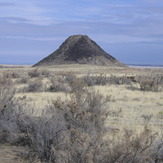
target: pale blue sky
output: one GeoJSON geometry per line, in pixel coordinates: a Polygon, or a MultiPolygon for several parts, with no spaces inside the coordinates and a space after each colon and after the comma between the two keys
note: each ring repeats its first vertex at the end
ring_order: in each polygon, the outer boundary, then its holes
{"type": "Polygon", "coordinates": [[[0,0],[0,64],[34,64],[57,49],[62,42],[69,36],[75,34],[82,34],[87,35],[101,46],[107,52],[122,62],[126,63],[141,64],[163,64],[163,0],[25,0],[0,0]]]}

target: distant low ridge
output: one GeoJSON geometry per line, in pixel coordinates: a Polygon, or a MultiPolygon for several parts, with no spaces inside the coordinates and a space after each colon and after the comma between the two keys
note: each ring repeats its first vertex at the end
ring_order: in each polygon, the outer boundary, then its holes
{"type": "Polygon", "coordinates": [[[118,66],[124,66],[124,64],[123,64],[113,57],[107,53],[95,42],[85,35],[73,35],[66,39],[64,43],[55,51],[51,54],[34,65],[34,67],[41,66],[49,66],[61,64],[86,64],[99,65],[118,66]]]}

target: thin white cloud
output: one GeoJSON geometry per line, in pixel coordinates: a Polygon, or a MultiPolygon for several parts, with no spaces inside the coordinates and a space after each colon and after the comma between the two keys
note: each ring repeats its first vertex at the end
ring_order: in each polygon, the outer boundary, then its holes
{"type": "Polygon", "coordinates": [[[65,0],[60,1],[52,0],[47,1],[41,0],[30,0],[26,1],[20,0],[3,0],[0,4],[0,42],[4,45],[1,49],[8,49],[9,46],[13,50],[18,51],[24,49],[34,49],[41,48],[41,50],[47,49],[52,49],[49,44],[53,45],[53,43],[57,45],[66,39],[69,35],[76,34],[86,34],[96,41],[98,41],[105,45],[122,43],[123,44],[132,43],[134,44],[143,42],[148,44],[152,43],[159,44],[163,42],[163,0],[138,0],[134,1],[110,0],[77,0],[79,1],[65,0]]]}
{"type": "MultiPolygon", "coordinates": [[[[94,39],[104,43],[110,44],[111,43],[138,43],[145,42],[143,43],[159,42],[163,42],[163,38],[161,37],[157,37],[157,35],[153,35],[153,37],[134,36],[130,35],[114,34],[99,34],[95,33],[97,34],[92,35],[94,39]]],[[[49,37],[35,37],[19,36],[1,36],[0,38],[3,39],[14,39],[23,40],[40,41],[64,41],[65,37],[64,36],[56,37],[53,36],[49,37]]]]}
{"type": "MultiPolygon", "coordinates": [[[[15,5],[10,6],[6,9],[2,9],[0,12],[0,17],[13,17],[22,18],[26,19],[25,23],[40,25],[46,25],[57,24],[68,21],[83,21],[92,22],[90,21],[108,22],[116,24],[131,24],[138,20],[153,19],[157,18],[162,18],[162,11],[157,12],[159,5],[152,6],[147,3],[148,8],[145,7],[137,2],[137,3],[128,2],[108,1],[94,1],[81,1],[83,0],[73,2],[69,0],[57,1],[51,1],[30,0],[26,1],[18,0],[14,0],[15,5]]],[[[14,19],[13,21],[10,20],[11,23],[17,23],[14,19]]],[[[6,0],[6,4],[11,2],[6,0]]]]}
{"type": "Polygon", "coordinates": [[[145,42],[143,43],[163,42],[163,38],[154,38],[142,37],[144,36],[140,37],[125,35],[110,35],[112,34],[107,35],[97,34],[93,36],[94,38],[95,39],[99,41],[100,42],[107,43],[108,45],[112,43],[138,43],[145,42]]]}
{"type": "Polygon", "coordinates": [[[52,23],[52,19],[50,17],[46,16],[44,16],[45,11],[46,11],[43,7],[39,7],[35,2],[36,1],[25,1],[15,0],[14,3],[14,5],[7,5],[7,4],[11,4],[8,2],[6,2],[6,5],[8,6],[1,8],[0,13],[0,17],[3,18],[1,17],[5,18],[5,16],[7,21],[9,16],[10,17],[10,21],[8,22],[15,23],[19,22],[18,20],[17,22],[15,18],[25,19],[29,21],[25,21],[25,23],[28,23],[42,25],[47,25],[52,23]],[[12,17],[13,19],[13,20],[11,19],[12,17]]]}
{"type": "Polygon", "coordinates": [[[22,40],[20,39],[25,40],[40,41],[55,41],[64,40],[64,37],[34,37],[20,36],[2,36],[4,37],[1,36],[0,38],[5,39],[17,39],[22,40]]]}

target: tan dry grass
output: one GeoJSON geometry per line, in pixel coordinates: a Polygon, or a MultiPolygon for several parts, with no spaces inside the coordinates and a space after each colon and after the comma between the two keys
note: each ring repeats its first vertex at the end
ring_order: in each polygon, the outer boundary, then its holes
{"type": "MultiPolygon", "coordinates": [[[[145,118],[150,119],[149,124],[153,131],[157,131],[161,135],[163,131],[163,92],[143,92],[138,89],[139,87],[138,85],[134,85],[137,89],[133,90],[127,89],[128,86],[124,85],[108,85],[104,86],[95,86],[89,89],[94,89],[98,91],[105,96],[110,96],[110,101],[108,107],[110,114],[106,124],[110,129],[110,137],[118,141],[119,136],[121,136],[124,128],[131,129],[139,133],[143,129],[143,125],[145,122],[145,118]]],[[[46,69],[55,74],[71,72],[79,76],[83,76],[89,74],[99,75],[99,74],[103,73],[109,76],[112,74],[118,76],[122,76],[124,75],[131,76],[154,73],[162,73],[163,71],[160,69],[156,70],[128,68],[120,68],[101,66],[79,65],[58,65],[44,69],[46,69]]],[[[43,109],[50,105],[50,101],[59,98],[64,101],[70,96],[62,92],[53,93],[47,92],[27,93],[23,93],[17,92],[15,98],[27,104],[29,109],[33,108],[33,112],[35,116],[40,116],[43,109]]],[[[16,147],[0,146],[0,160],[6,163],[14,162],[13,163],[19,162],[14,159],[16,155],[13,150],[17,151],[19,149],[16,147]]],[[[22,76],[26,76],[30,70],[35,68],[24,67],[26,68],[10,68],[0,69],[0,75],[5,71],[11,71],[18,72],[22,76]]],[[[17,83],[15,88],[19,88],[25,86],[17,83]]],[[[43,80],[44,84],[47,83],[46,79],[43,80]]]]}
{"type": "MultiPolygon", "coordinates": [[[[123,85],[107,85],[105,86],[96,86],[92,88],[97,90],[105,96],[111,96],[111,100],[108,109],[117,112],[120,110],[122,111],[117,115],[112,114],[108,121],[108,125],[111,125],[121,130],[126,127],[126,128],[130,128],[138,131],[144,123],[144,117],[151,116],[150,125],[157,131],[162,131],[162,126],[163,118],[158,114],[162,114],[163,110],[163,101],[162,103],[163,92],[143,92],[139,90],[131,90],[126,88],[129,86],[123,85]]],[[[70,64],[72,65],[55,65],[51,67],[43,67],[40,69],[46,69],[53,73],[54,75],[58,74],[67,73],[74,73],[75,75],[82,76],[89,74],[97,75],[102,74],[106,74],[108,77],[112,74],[118,76],[122,76],[124,75],[129,76],[144,75],[154,73],[163,73],[162,69],[153,70],[151,69],[143,69],[115,67],[88,65],[70,64]]],[[[63,101],[70,97],[64,93],[59,92],[55,93],[43,92],[36,93],[17,93],[15,97],[21,99],[30,106],[34,108],[36,114],[40,116],[42,109],[49,105],[49,101],[59,98],[63,101]],[[24,95],[26,98],[22,99],[24,95]]],[[[30,70],[35,68],[24,67],[26,68],[7,68],[8,71],[14,71],[18,72],[23,76],[27,75],[30,70]]],[[[22,86],[18,83],[15,87],[19,88],[22,86]]],[[[6,71],[6,69],[0,69],[0,72],[6,71]]],[[[139,89],[139,85],[135,85],[136,88],[139,89]]],[[[44,84],[46,84],[46,79],[44,79],[44,84]]]]}
{"type": "Polygon", "coordinates": [[[19,156],[17,155],[20,154],[21,152],[25,152],[26,149],[24,147],[10,146],[4,145],[0,145],[0,163],[27,163],[27,161],[21,160],[19,156]]]}
{"type": "MultiPolygon", "coordinates": [[[[37,92],[33,93],[33,92],[31,93],[17,93],[15,97],[17,99],[21,100],[22,102],[27,104],[27,108],[33,109],[32,110],[33,114],[36,116],[41,116],[42,112],[42,110],[48,108],[46,107],[50,106],[52,100],[62,99],[61,100],[61,101],[65,101],[65,100],[69,99],[69,95],[62,92],[50,93],[52,92],[37,92]]],[[[30,111],[31,113],[31,110],[30,111]]]]}
{"type": "Polygon", "coordinates": [[[158,117],[159,113],[163,110],[163,102],[162,98],[163,96],[163,92],[144,92],[137,90],[130,90],[126,89],[126,86],[96,86],[95,89],[97,90],[105,96],[107,95],[111,95],[111,99],[110,103],[109,108],[110,109],[116,112],[112,115],[108,120],[108,125],[112,124],[113,125],[121,130],[125,128],[131,129],[139,131],[145,123],[145,118],[146,120],[150,119],[149,124],[155,131],[159,131],[160,132],[162,131],[163,123],[163,119],[159,118],[158,117]],[[121,111],[119,115],[115,113],[121,111]]]}

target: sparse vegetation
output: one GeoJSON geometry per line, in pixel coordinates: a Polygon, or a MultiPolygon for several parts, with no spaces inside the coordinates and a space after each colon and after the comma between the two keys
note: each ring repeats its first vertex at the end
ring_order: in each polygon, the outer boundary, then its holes
{"type": "Polygon", "coordinates": [[[42,79],[39,78],[32,81],[29,81],[27,87],[26,85],[23,89],[24,92],[39,92],[43,91],[43,86],[42,79]]]}
{"type": "Polygon", "coordinates": [[[68,84],[65,83],[65,79],[62,77],[51,77],[50,79],[49,77],[50,83],[50,84],[47,90],[47,91],[52,92],[69,92],[69,88],[68,84]]]}
{"type": "Polygon", "coordinates": [[[16,78],[11,75],[5,75],[1,72],[0,79],[0,143],[28,147],[26,152],[22,154],[22,158],[30,162],[39,162],[60,163],[64,162],[71,163],[81,162],[88,163],[137,163],[163,162],[162,151],[162,140],[158,139],[162,136],[158,130],[154,131],[150,124],[154,124],[158,120],[162,122],[162,94],[161,89],[162,77],[155,75],[159,80],[155,78],[151,78],[151,74],[139,75],[132,76],[124,74],[120,75],[109,75],[113,73],[99,74],[90,73],[90,75],[65,72],[52,72],[47,70],[33,69],[21,74],[16,78]],[[141,91],[140,81],[148,79],[157,80],[156,84],[159,88],[155,90],[154,86],[149,90],[145,90],[141,91]],[[130,124],[133,120],[134,116],[138,119],[139,123],[143,129],[137,133],[136,128],[131,129],[125,126],[121,126],[121,122],[130,124]],[[35,102],[39,99],[48,101],[45,103],[39,102],[42,106],[40,110],[41,114],[35,115],[35,111],[29,112],[31,108],[34,110],[39,106],[33,105],[29,102],[35,102]],[[30,71],[34,71],[35,75],[29,76],[30,71]],[[134,93],[132,89],[127,89],[129,86],[135,88],[134,93]],[[37,92],[34,98],[32,96],[32,92],[37,92]],[[20,84],[23,91],[18,91],[20,84]],[[60,98],[56,98],[59,93],[62,93],[60,98]],[[52,97],[47,98],[48,94],[52,97]],[[65,93],[65,98],[62,97],[65,93]],[[156,114],[154,109],[157,110],[156,114]],[[137,115],[132,115],[136,113],[137,115]]]}
{"type": "MultiPolygon", "coordinates": [[[[17,125],[17,122],[20,111],[20,105],[18,105],[17,101],[14,100],[15,89],[10,85],[4,85],[0,84],[0,143],[8,142],[13,143],[17,137],[17,133],[19,129],[17,125]]],[[[5,79],[0,79],[1,83],[3,83],[2,81],[5,79]]]]}
{"type": "Polygon", "coordinates": [[[41,69],[40,71],[41,75],[45,77],[49,77],[51,75],[50,71],[49,71],[46,69],[41,69]]]}
{"type": "Polygon", "coordinates": [[[120,85],[126,84],[130,85],[132,81],[133,80],[129,77],[125,76],[118,77],[114,75],[110,74],[112,75],[108,76],[105,74],[101,74],[99,75],[88,75],[83,77],[85,78],[83,78],[85,82],[88,86],[101,85],[105,85],[109,84],[120,85]]]}
{"type": "Polygon", "coordinates": [[[160,87],[162,84],[161,85],[162,81],[162,77],[157,75],[156,76],[152,76],[153,75],[149,76],[141,76],[138,78],[138,82],[140,85],[140,89],[143,91],[154,91],[156,92],[160,90],[160,87]]]}
{"type": "Polygon", "coordinates": [[[50,107],[45,110],[41,118],[37,119],[31,119],[28,124],[26,121],[20,124],[25,124],[23,128],[27,133],[29,139],[31,143],[31,154],[35,154],[35,158],[39,158],[43,163],[44,161],[51,162],[66,162],[64,161],[71,162],[84,162],[86,163],[95,159],[93,155],[98,151],[102,143],[103,131],[104,125],[104,121],[107,116],[104,109],[101,107],[104,107],[105,99],[101,95],[94,93],[88,93],[83,94],[83,96],[80,100],[75,94],[71,99],[69,102],[53,101],[53,103],[50,107]]]}
{"type": "Polygon", "coordinates": [[[84,81],[88,86],[101,85],[105,85],[109,83],[109,77],[106,76],[106,74],[102,74],[98,75],[94,76],[96,75],[90,75],[84,76],[83,81],[84,79],[84,81]]]}
{"type": "Polygon", "coordinates": [[[33,69],[28,72],[29,77],[34,78],[36,78],[40,76],[41,74],[40,70],[37,68],[33,69]]]}
{"type": "Polygon", "coordinates": [[[6,71],[3,73],[3,77],[6,78],[19,78],[20,76],[18,72],[14,71],[6,71]]]}
{"type": "Polygon", "coordinates": [[[29,80],[29,78],[27,77],[23,77],[19,79],[18,82],[18,83],[23,84],[27,84],[29,80]]]}

